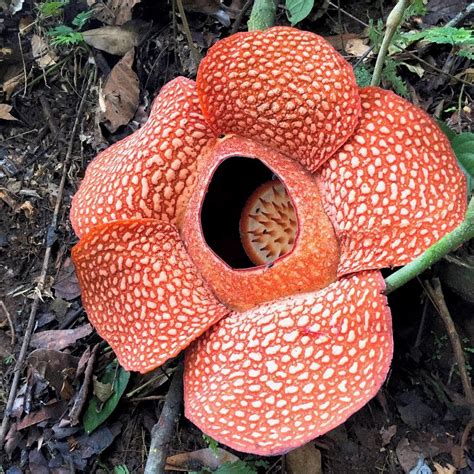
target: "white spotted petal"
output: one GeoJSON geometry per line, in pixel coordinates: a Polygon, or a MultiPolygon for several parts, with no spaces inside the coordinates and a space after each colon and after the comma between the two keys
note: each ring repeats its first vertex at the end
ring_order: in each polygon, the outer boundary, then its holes
{"type": "Polygon", "coordinates": [[[72,256],[82,290],[82,300],[89,319],[99,333],[113,348],[121,365],[128,370],[135,370],[144,373],[163,364],[167,360],[175,356],[212,325],[229,312],[208,289],[192,263],[174,225],[150,219],[119,221],[94,227],[73,249],[72,256]]]}
{"type": "Polygon", "coordinates": [[[164,86],[153,103],[149,118],[145,125],[132,134],[103,151],[88,166],[85,177],[73,199],[70,218],[76,234],[80,237],[99,224],[125,219],[153,218],[174,223],[178,222],[184,210],[195,182],[201,149],[215,141],[215,137],[205,121],[201,111],[194,81],[182,77],[178,77],[164,86]]]}
{"type": "Polygon", "coordinates": [[[436,124],[425,112],[389,91],[378,88],[370,87],[361,89],[362,113],[360,123],[354,134],[333,157],[318,170],[321,194],[326,211],[332,221],[340,244],[341,258],[337,275],[347,274],[355,271],[407,264],[447,233],[452,230],[462,222],[466,209],[466,180],[458,165],[454,154],[446,137],[436,124]]]}
{"type": "Polygon", "coordinates": [[[382,294],[384,283],[381,273],[372,271],[359,273],[339,280],[321,291],[299,295],[262,305],[246,312],[232,314],[215,325],[187,350],[185,364],[185,415],[205,432],[217,440],[237,450],[264,455],[280,454],[299,446],[341,424],[376,394],[384,380],[389,369],[393,348],[390,311],[382,294]]]}

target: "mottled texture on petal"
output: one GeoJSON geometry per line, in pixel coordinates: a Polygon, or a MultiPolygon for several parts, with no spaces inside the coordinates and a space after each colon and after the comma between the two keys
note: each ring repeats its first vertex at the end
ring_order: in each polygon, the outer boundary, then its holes
{"type": "Polygon", "coordinates": [[[72,255],[81,287],[84,307],[91,322],[99,333],[113,348],[122,366],[128,370],[146,372],[160,365],[178,353],[213,324],[229,312],[209,291],[191,262],[174,226],[170,224],[149,219],[132,221],[121,221],[97,226],[74,247],[72,255]]]}
{"type": "Polygon", "coordinates": [[[186,416],[208,435],[237,450],[263,455],[281,454],[301,445],[341,424],[376,394],[387,375],[393,348],[390,311],[381,292],[384,288],[383,279],[379,272],[363,272],[337,281],[320,292],[296,296],[266,304],[241,314],[233,314],[222,320],[187,350],[185,366],[185,404],[186,416]]]}
{"type": "Polygon", "coordinates": [[[466,210],[466,182],[447,139],[436,124],[426,113],[391,92],[376,87],[361,89],[362,111],[361,123],[355,133],[336,155],[319,170],[322,197],[339,239],[341,250],[341,261],[338,271],[339,275],[362,270],[407,264],[462,221],[466,210]]]}
{"type": "Polygon", "coordinates": [[[314,170],[337,150],[347,139],[356,127],[360,110],[359,94],[351,66],[321,37],[312,33],[286,27],[274,27],[267,30],[236,34],[220,41],[210,49],[200,66],[197,79],[197,88],[204,115],[216,133],[233,133],[262,142],[298,160],[310,170],[314,170]]]}
{"type": "Polygon", "coordinates": [[[324,211],[315,178],[298,163],[270,148],[261,145],[256,142],[238,137],[230,137],[222,140],[203,157],[204,164],[183,220],[182,235],[187,249],[193,261],[211,288],[223,303],[234,309],[242,310],[251,308],[261,303],[297,293],[307,292],[322,288],[335,280],[339,257],[338,243],[331,223],[324,211]],[[259,159],[279,177],[292,200],[298,222],[298,231],[293,248],[288,254],[275,260],[270,266],[265,265],[246,269],[233,269],[214,253],[207,244],[202,231],[201,218],[201,207],[214,172],[223,161],[232,156],[239,156],[259,159]]]}
{"type": "Polygon", "coordinates": [[[122,219],[139,218],[153,218],[175,223],[183,211],[190,193],[194,185],[199,155],[204,146],[213,140],[213,136],[200,111],[194,82],[181,76],[164,86],[153,104],[148,121],[143,127],[123,140],[106,149],[90,163],[79,189],[73,199],[71,211],[71,221],[77,235],[82,236],[98,224],[122,219]]]}

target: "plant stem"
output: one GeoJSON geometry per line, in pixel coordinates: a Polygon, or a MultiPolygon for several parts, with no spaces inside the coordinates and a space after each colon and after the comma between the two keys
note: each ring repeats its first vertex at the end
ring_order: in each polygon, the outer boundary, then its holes
{"type": "Polygon", "coordinates": [[[377,57],[371,84],[373,86],[377,86],[380,84],[381,76],[386,56],[394,35],[402,21],[404,12],[409,2],[408,0],[399,0],[387,18],[385,35],[384,36],[380,50],[377,57]]]}
{"type": "Polygon", "coordinates": [[[421,273],[450,252],[454,250],[467,241],[474,237],[474,198],[471,198],[464,221],[460,225],[429,248],[422,254],[405,266],[392,274],[385,279],[386,287],[385,294],[389,294],[403,285],[421,273]]]}

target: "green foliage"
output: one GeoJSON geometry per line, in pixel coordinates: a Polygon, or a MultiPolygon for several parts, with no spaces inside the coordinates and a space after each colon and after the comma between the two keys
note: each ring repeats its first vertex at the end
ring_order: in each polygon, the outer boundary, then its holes
{"type": "Polygon", "coordinates": [[[125,390],[130,377],[130,373],[121,367],[115,361],[108,365],[100,381],[103,384],[112,384],[113,390],[113,394],[108,398],[106,402],[102,404],[99,399],[95,396],[90,400],[83,417],[83,423],[85,431],[89,434],[101,425],[111,414],[115,409],[125,390]]]}
{"type": "Polygon", "coordinates": [[[427,29],[423,31],[402,33],[400,35],[400,41],[405,47],[416,41],[423,40],[429,43],[438,44],[445,44],[457,47],[457,55],[470,59],[474,59],[474,31],[463,28],[445,27],[435,27],[427,29]]]}
{"type": "Polygon", "coordinates": [[[65,25],[58,25],[47,32],[47,35],[51,37],[51,44],[54,46],[70,46],[79,44],[85,41],[83,38],[82,33],[74,30],[70,27],[65,25]]]}
{"type": "Polygon", "coordinates": [[[78,29],[82,29],[88,21],[92,15],[93,11],[91,10],[87,10],[77,14],[73,20],[72,19],[72,24],[76,26],[78,29]]]}
{"type": "Polygon", "coordinates": [[[209,436],[203,433],[202,436],[204,440],[210,449],[216,454],[218,453],[218,443],[216,440],[209,436]]]}
{"type": "Polygon", "coordinates": [[[292,26],[298,23],[307,17],[310,13],[314,5],[314,0],[286,0],[287,15],[290,22],[292,26]]]}
{"type": "Polygon", "coordinates": [[[471,194],[474,189],[474,133],[466,132],[458,134],[441,121],[437,121],[438,124],[443,132],[449,140],[456,156],[460,167],[464,173],[467,179],[468,193],[471,194]]]}
{"type": "Polygon", "coordinates": [[[474,178],[474,133],[466,132],[455,136],[451,141],[451,145],[460,165],[461,168],[465,174],[468,182],[468,189],[470,194],[473,190],[474,178]]]}
{"type": "Polygon", "coordinates": [[[263,30],[270,27],[274,25],[274,23],[276,12],[276,5],[275,0],[255,0],[248,23],[248,30],[251,31],[259,30],[263,30]]]}
{"type": "Polygon", "coordinates": [[[398,65],[396,61],[388,57],[385,62],[385,66],[382,72],[382,80],[386,82],[390,83],[395,92],[399,95],[406,98],[410,95],[407,87],[405,83],[402,78],[398,75],[397,68],[398,65]]]}
{"type": "Polygon", "coordinates": [[[375,22],[370,18],[369,25],[368,36],[371,44],[373,44],[375,51],[379,50],[383,39],[383,35],[384,25],[383,21],[380,19],[375,22]]]}
{"type": "Polygon", "coordinates": [[[130,472],[125,464],[121,464],[116,466],[115,466],[113,470],[113,474],[129,474],[130,472]]]}
{"type": "Polygon", "coordinates": [[[470,45],[468,45],[464,47],[457,52],[458,56],[460,56],[468,58],[470,60],[474,60],[474,47],[470,45]]]}
{"type": "Polygon", "coordinates": [[[459,28],[443,26],[444,27],[435,27],[424,30],[423,31],[403,33],[401,35],[409,44],[416,41],[422,40],[422,39],[430,43],[443,44],[449,44],[454,46],[473,45],[474,43],[474,33],[472,30],[468,30],[464,28],[459,28]]]}
{"type": "Polygon", "coordinates": [[[61,0],[59,1],[48,1],[38,4],[37,7],[41,16],[46,17],[56,16],[60,15],[63,11],[64,6],[66,6],[69,2],[69,0],[61,0]]]}
{"type": "Polygon", "coordinates": [[[426,8],[425,4],[423,0],[413,0],[407,8],[405,9],[402,22],[404,22],[414,16],[422,16],[426,14],[426,8]]]}
{"type": "Polygon", "coordinates": [[[359,65],[358,67],[354,69],[357,85],[360,87],[365,87],[370,85],[373,71],[368,69],[368,68],[363,65],[359,65]]]}

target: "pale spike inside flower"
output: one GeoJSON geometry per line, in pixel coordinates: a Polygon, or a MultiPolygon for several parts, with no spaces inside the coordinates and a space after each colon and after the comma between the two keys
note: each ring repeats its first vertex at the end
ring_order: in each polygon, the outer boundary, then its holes
{"type": "Polygon", "coordinates": [[[260,185],[249,198],[245,207],[242,212],[240,223],[240,229],[242,244],[247,254],[255,265],[269,264],[290,252],[293,247],[298,228],[295,210],[288,194],[283,184],[275,179],[260,185]]]}

